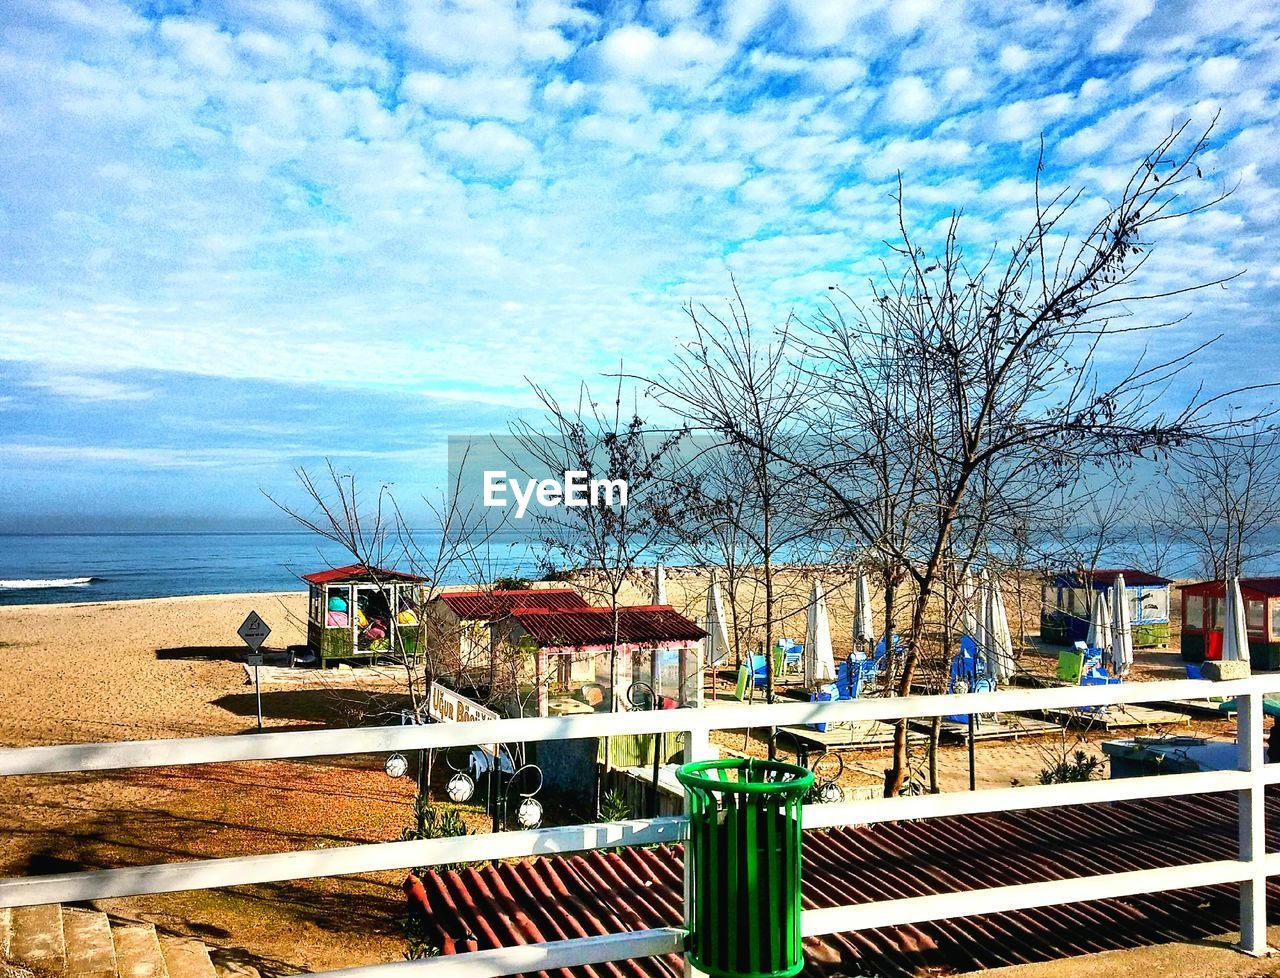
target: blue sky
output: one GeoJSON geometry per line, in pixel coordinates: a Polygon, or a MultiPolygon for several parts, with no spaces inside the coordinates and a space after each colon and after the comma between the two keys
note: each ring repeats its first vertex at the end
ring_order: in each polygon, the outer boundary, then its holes
{"type": "Polygon", "coordinates": [[[1274,379],[1271,312],[1280,296],[1276,98],[1280,75],[1277,15],[1265,4],[1144,3],[776,2],[613,4],[285,0],[122,4],[104,0],[9,0],[0,10],[0,495],[0,530],[270,525],[276,517],[260,490],[290,496],[293,467],[328,459],[412,497],[442,481],[447,434],[496,430],[530,403],[526,375],[560,393],[623,362],[636,371],[656,370],[687,332],[684,302],[721,303],[734,273],[759,320],[814,308],[834,282],[857,291],[892,236],[894,172],[903,171],[913,222],[926,231],[959,206],[973,242],[1007,241],[1026,222],[1040,133],[1052,152],[1046,179],[1085,187],[1082,219],[1117,192],[1134,161],[1178,120],[1223,117],[1204,167],[1206,189],[1239,185],[1234,197],[1206,217],[1168,228],[1150,275],[1155,284],[1248,269],[1233,286],[1168,309],[1192,313],[1179,342],[1227,331],[1229,343],[1197,369],[1217,384],[1274,379]]]}

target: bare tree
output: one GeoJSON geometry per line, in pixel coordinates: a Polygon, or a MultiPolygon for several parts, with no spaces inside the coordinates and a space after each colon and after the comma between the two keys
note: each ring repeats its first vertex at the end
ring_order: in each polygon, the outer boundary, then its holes
{"type": "MultiPolygon", "coordinates": [[[[1197,200],[1191,192],[1211,129],[1189,138],[1186,125],[1174,130],[1141,160],[1118,198],[1095,224],[1079,232],[1073,226],[1083,192],[1065,190],[1043,197],[1037,171],[1032,225],[1001,261],[994,252],[974,265],[960,245],[960,215],[953,215],[939,246],[925,246],[908,230],[899,180],[899,241],[879,283],[871,283],[870,302],[899,335],[890,369],[907,373],[912,402],[889,441],[904,452],[903,465],[919,466],[925,484],[921,498],[936,510],[898,555],[914,587],[906,652],[897,688],[904,694],[911,690],[920,660],[917,649],[955,532],[971,520],[981,530],[973,505],[975,483],[987,478],[1005,516],[1035,503],[1035,480],[1046,494],[1068,484],[1083,469],[1122,465],[1230,432],[1235,425],[1214,415],[1219,398],[1196,391],[1184,400],[1171,403],[1169,385],[1208,343],[1171,356],[1138,355],[1127,369],[1105,375],[1098,370],[1097,351],[1119,334],[1174,326],[1161,319],[1125,325],[1145,303],[1227,282],[1228,278],[1146,290],[1139,285],[1154,233],[1166,221],[1192,216],[1224,197],[1218,192],[1197,200]],[[1033,491],[1010,500],[1009,484],[1033,491]]],[[[803,457],[792,460],[824,488],[838,514],[869,541],[886,539],[872,515],[879,501],[868,495],[862,467],[878,432],[865,428],[834,444],[824,465],[803,457]]],[[[828,360],[814,367],[828,377],[843,377],[865,370],[875,330],[859,304],[847,299],[854,313],[834,325],[819,322],[818,329],[844,329],[850,334],[826,345],[828,360]]],[[[906,725],[899,723],[885,790],[897,794],[906,775],[906,725]]],[[[759,444],[759,437],[744,427],[734,434],[749,444],[759,444]]]]}
{"type": "Polygon", "coordinates": [[[639,561],[653,556],[655,546],[665,538],[670,521],[670,501],[664,490],[671,480],[682,432],[658,432],[648,427],[636,410],[623,409],[624,387],[620,377],[611,404],[594,401],[587,384],[580,387],[576,405],[565,407],[544,388],[533,387],[546,412],[543,425],[521,420],[510,426],[516,447],[508,459],[514,464],[539,470],[536,474],[550,473],[558,478],[570,472],[583,472],[586,480],[625,486],[622,496],[613,491],[583,506],[564,506],[540,509],[533,517],[549,558],[578,571],[575,581],[597,594],[611,611],[612,639],[609,651],[610,709],[619,708],[619,612],[622,594],[639,561]]]}
{"type": "Polygon", "coordinates": [[[424,718],[432,684],[440,680],[456,690],[467,689],[482,701],[523,711],[537,691],[529,688],[523,652],[498,638],[485,643],[486,662],[478,664],[462,654],[471,625],[451,622],[429,612],[433,601],[450,585],[468,584],[482,591],[507,568],[497,566],[494,542],[504,523],[479,517],[457,484],[436,499],[424,498],[426,531],[415,531],[388,486],[382,485],[366,494],[354,474],[341,472],[328,462],[323,476],[299,468],[297,473],[303,501],[293,504],[268,497],[300,525],[337,546],[354,563],[368,568],[377,593],[389,606],[397,578],[381,575],[381,569],[398,569],[425,579],[414,595],[410,616],[396,625],[401,641],[381,651],[378,658],[395,662],[403,684],[397,696],[371,698],[344,705],[343,711],[356,719],[393,722],[405,707],[417,718],[424,718]]]}
{"type": "Polygon", "coordinates": [[[1177,534],[1195,556],[1198,573],[1216,581],[1272,561],[1280,552],[1280,443],[1273,428],[1256,424],[1239,436],[1189,447],[1177,455],[1168,493],[1170,514],[1177,534]]]}
{"type": "Polygon", "coordinates": [[[783,459],[797,450],[797,427],[810,395],[809,379],[789,362],[794,349],[790,321],[764,335],[753,325],[736,283],[723,316],[704,306],[687,308],[695,336],[673,358],[665,376],[648,381],[658,401],[682,419],[689,431],[710,436],[713,441],[699,452],[683,485],[687,528],[699,533],[687,517],[701,514],[726,568],[733,567],[735,580],[728,581],[736,626],[743,624],[735,585],[758,582],[762,600],[749,621],[751,632],[762,635],[765,657],[766,701],[773,702],[775,689],[773,649],[784,595],[778,570],[781,560],[802,561],[808,556],[815,529],[805,494],[798,491],[792,468],[783,459]]]}

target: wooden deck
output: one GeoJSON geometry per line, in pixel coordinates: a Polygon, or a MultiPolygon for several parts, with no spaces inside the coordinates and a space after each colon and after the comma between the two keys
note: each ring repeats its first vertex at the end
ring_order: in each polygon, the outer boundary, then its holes
{"type": "MultiPolygon", "coordinates": [[[[1022,737],[1035,736],[1057,733],[1062,729],[1062,724],[1051,720],[1010,714],[1003,714],[983,719],[978,723],[974,732],[974,741],[1016,740],[1022,737]]],[[[967,724],[943,719],[940,730],[940,743],[967,743],[969,738],[969,728],[967,724]]],[[[907,721],[912,730],[926,734],[930,731],[931,721],[924,718],[907,721]]]]}
{"type": "Polygon", "coordinates": [[[826,731],[819,731],[803,725],[778,727],[778,736],[790,738],[800,748],[807,752],[867,748],[879,748],[893,745],[894,725],[883,721],[867,720],[851,723],[828,724],[826,731]]]}
{"type": "Polygon", "coordinates": [[[1045,719],[1074,727],[1105,731],[1133,728],[1185,724],[1189,723],[1189,717],[1186,713],[1131,704],[1102,710],[1070,709],[1046,709],[1040,712],[1045,719]]]}

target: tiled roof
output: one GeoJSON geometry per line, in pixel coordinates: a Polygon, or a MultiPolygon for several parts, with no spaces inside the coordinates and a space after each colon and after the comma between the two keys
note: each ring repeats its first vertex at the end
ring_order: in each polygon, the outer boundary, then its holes
{"type": "MultiPolygon", "coordinates": [[[[805,909],[1183,864],[1192,861],[1236,858],[1236,801],[1229,795],[1204,795],[1112,804],[932,819],[805,833],[802,895],[805,909]]],[[[896,978],[998,967],[1097,951],[1206,938],[1238,927],[1238,889],[1230,884],[808,938],[805,942],[807,977],[870,974],[896,978]]],[[[425,875],[418,890],[412,877],[406,884],[411,905],[424,909],[428,937],[444,954],[681,924],[682,849],[676,845],[538,858],[425,875]]],[[[562,976],[679,978],[680,962],[672,956],[555,972],[562,976]]],[[[1268,852],[1280,842],[1280,793],[1268,788],[1268,852]]],[[[1272,923],[1280,921],[1280,880],[1267,884],[1272,923]]]]}
{"type": "MultiPolygon", "coordinates": [[[[570,610],[553,610],[542,608],[516,609],[511,616],[542,647],[612,645],[614,638],[614,625],[611,609],[602,607],[587,607],[570,610]]],[[[617,642],[629,644],[645,644],[699,640],[707,635],[705,631],[667,605],[622,607],[618,609],[617,642]]]]}
{"type": "Polygon", "coordinates": [[[411,582],[426,582],[426,578],[393,570],[372,567],[362,564],[355,564],[304,575],[302,580],[314,584],[324,584],[352,580],[391,580],[411,582]]]}
{"type": "Polygon", "coordinates": [[[462,620],[492,620],[505,617],[518,608],[577,609],[591,607],[573,588],[544,589],[498,590],[458,592],[447,592],[440,595],[440,600],[462,620]]]}
{"type": "MultiPolygon", "coordinates": [[[[1257,598],[1280,596],[1280,577],[1260,577],[1240,578],[1241,591],[1245,596],[1257,598]]],[[[1222,596],[1226,590],[1223,580],[1217,580],[1185,585],[1181,588],[1183,594],[1210,596],[1222,596]]]]}
{"type": "MultiPolygon", "coordinates": [[[[1131,568],[1121,569],[1099,569],[1088,572],[1084,575],[1091,579],[1095,587],[1103,586],[1108,587],[1114,586],[1116,576],[1123,574],[1127,586],[1136,586],[1147,587],[1167,585],[1173,582],[1169,579],[1131,568]]],[[[1063,572],[1052,575],[1057,582],[1076,584],[1081,580],[1081,574],[1074,572],[1063,572]]]]}

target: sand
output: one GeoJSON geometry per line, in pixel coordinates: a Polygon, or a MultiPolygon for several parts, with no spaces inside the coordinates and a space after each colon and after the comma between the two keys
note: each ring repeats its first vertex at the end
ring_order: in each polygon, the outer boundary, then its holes
{"type": "MultiPolygon", "coordinates": [[[[235,632],[249,610],[257,610],[273,629],[266,648],[277,653],[303,640],[304,592],[0,608],[0,747],[246,733],[256,728],[254,692],[243,665],[244,646],[235,632]]],[[[382,757],[370,756],[294,762],[267,762],[54,777],[0,779],[0,876],[24,875],[394,840],[411,821],[411,781],[390,781],[382,771],[382,757]]],[[[193,934],[272,975],[398,959],[405,947],[395,919],[403,912],[399,872],[97,902],[117,917],[153,921],[168,933],[193,934]]],[[[351,725],[369,702],[395,697],[396,680],[369,678],[370,669],[311,671],[263,686],[264,725],[275,730],[351,725]]],[[[1096,754],[1103,734],[1068,735],[978,746],[978,786],[1003,788],[1014,779],[1033,783],[1039,770],[1078,746],[1096,754]]],[[[844,786],[878,784],[888,752],[849,753],[844,786]]],[[[967,788],[967,756],[962,746],[943,749],[939,761],[943,790],[967,788]]],[[[1138,652],[1138,678],[1170,677],[1181,672],[1176,652],[1138,652]]],[[[702,581],[678,572],[667,581],[672,602],[698,615],[702,581]]],[[[1049,672],[1057,652],[1031,647],[1022,654],[1030,671],[1049,672]]],[[[723,732],[714,741],[727,750],[761,753],[765,745],[723,732]]],[[[789,600],[796,602],[788,633],[803,639],[802,587],[794,586],[789,600]]],[[[1179,729],[1229,737],[1230,723],[1212,720],[1179,729]]],[[[474,830],[482,826],[483,815],[467,813],[474,830]]],[[[624,600],[645,601],[639,585],[624,600]]]]}
{"type": "MultiPolygon", "coordinates": [[[[6,746],[198,736],[237,733],[256,725],[256,708],[242,663],[247,650],[236,631],[250,610],[256,610],[273,629],[264,650],[280,652],[305,640],[306,596],[306,592],[169,598],[101,603],[0,606],[0,743],[6,746]]],[[[313,672],[310,686],[324,694],[302,697],[293,683],[288,690],[264,688],[264,726],[291,728],[341,720],[341,698],[360,670],[313,672]]]]}

